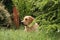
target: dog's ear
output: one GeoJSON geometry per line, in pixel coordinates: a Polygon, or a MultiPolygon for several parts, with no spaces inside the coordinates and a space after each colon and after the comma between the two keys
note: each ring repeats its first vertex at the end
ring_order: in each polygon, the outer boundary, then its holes
{"type": "Polygon", "coordinates": [[[34,19],[31,15],[29,18],[31,22],[34,20],[34,19]]]}

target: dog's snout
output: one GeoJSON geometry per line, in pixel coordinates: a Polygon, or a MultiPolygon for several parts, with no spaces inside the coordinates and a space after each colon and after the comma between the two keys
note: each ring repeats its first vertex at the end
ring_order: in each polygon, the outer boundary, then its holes
{"type": "Polygon", "coordinates": [[[23,21],[20,22],[23,23],[23,21]]]}
{"type": "Polygon", "coordinates": [[[21,21],[21,24],[23,24],[23,21],[21,21]]]}

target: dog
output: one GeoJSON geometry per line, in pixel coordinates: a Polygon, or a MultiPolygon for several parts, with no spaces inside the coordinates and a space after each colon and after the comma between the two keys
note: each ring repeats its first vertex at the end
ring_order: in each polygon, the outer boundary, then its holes
{"type": "Polygon", "coordinates": [[[38,23],[35,23],[33,26],[29,27],[29,26],[34,20],[35,19],[31,16],[25,16],[23,20],[21,21],[25,26],[25,27],[24,31],[29,32],[34,31],[38,31],[38,27],[39,27],[38,23]]]}

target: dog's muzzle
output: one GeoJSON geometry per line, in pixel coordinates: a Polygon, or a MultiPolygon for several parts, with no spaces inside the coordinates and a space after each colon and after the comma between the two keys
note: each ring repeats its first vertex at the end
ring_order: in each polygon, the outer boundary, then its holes
{"type": "Polygon", "coordinates": [[[23,21],[21,21],[21,25],[22,23],[24,25],[23,21]]]}
{"type": "Polygon", "coordinates": [[[23,21],[21,21],[21,24],[26,26],[28,25],[25,25],[23,21]]]}

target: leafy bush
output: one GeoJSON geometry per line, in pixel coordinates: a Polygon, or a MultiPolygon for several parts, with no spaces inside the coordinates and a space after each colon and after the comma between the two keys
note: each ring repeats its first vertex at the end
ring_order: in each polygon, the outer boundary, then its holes
{"type": "Polygon", "coordinates": [[[22,0],[24,1],[20,0],[12,0],[13,2],[16,6],[20,13],[20,18],[22,19],[24,16],[29,15],[30,15],[36,18],[35,21],[34,20],[30,26],[34,24],[36,22],[38,22],[40,26],[43,25],[58,24],[60,23],[59,19],[60,21],[60,10],[59,12],[60,8],[60,5],[59,7],[60,1],[58,3],[58,0],[22,0]],[[39,18],[39,16],[40,16],[40,17],[39,18]]]}
{"type": "Polygon", "coordinates": [[[58,3],[58,0],[22,0],[24,1],[20,0],[12,0],[14,4],[15,4],[18,9],[20,13],[20,18],[22,18],[26,15],[31,15],[35,17],[40,16],[38,15],[46,14],[45,20],[46,19],[50,21],[54,20],[60,17],[57,16],[59,15],[58,10],[58,6],[60,3],[58,3]],[[57,15],[57,13],[58,13],[58,14],[57,15]]]}

